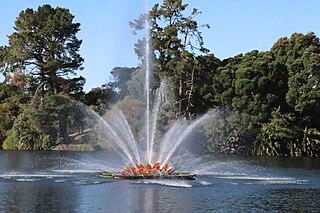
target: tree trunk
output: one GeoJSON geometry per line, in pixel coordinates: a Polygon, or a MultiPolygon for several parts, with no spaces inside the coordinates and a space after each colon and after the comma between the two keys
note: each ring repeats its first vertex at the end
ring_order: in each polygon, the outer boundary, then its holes
{"type": "Polygon", "coordinates": [[[175,117],[180,117],[182,113],[183,107],[183,82],[181,74],[179,78],[179,83],[178,98],[178,105],[177,116],[175,117]]]}
{"type": "Polygon", "coordinates": [[[65,143],[69,143],[69,139],[67,127],[67,116],[62,112],[61,114],[61,111],[58,115],[59,125],[59,135],[61,139],[62,137],[62,142],[65,143]]]}
{"type": "Polygon", "coordinates": [[[57,79],[56,72],[53,70],[51,70],[49,74],[49,78],[48,80],[50,85],[50,89],[53,93],[54,94],[58,94],[59,91],[58,90],[57,79]]]}
{"type": "Polygon", "coordinates": [[[188,118],[190,118],[194,115],[192,113],[191,115],[190,108],[193,107],[192,100],[194,85],[194,81],[195,69],[195,65],[192,71],[190,81],[189,85],[190,83],[190,88],[187,92],[187,102],[186,111],[188,114],[188,118]]]}

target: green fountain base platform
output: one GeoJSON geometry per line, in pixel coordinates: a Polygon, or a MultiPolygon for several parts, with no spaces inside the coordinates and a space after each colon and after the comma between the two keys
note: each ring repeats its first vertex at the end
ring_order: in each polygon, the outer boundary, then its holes
{"type": "Polygon", "coordinates": [[[102,178],[119,179],[171,179],[190,180],[195,180],[196,176],[195,174],[185,173],[180,173],[162,174],[150,174],[146,175],[138,174],[126,174],[118,173],[106,172],[103,172],[98,174],[98,176],[102,178]]]}

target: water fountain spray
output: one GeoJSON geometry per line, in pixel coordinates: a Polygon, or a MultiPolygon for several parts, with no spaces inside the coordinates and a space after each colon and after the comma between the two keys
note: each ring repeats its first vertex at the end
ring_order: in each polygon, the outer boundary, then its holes
{"type": "Polygon", "coordinates": [[[121,178],[167,178],[194,178],[194,174],[178,172],[176,172],[172,165],[173,156],[183,142],[193,131],[196,127],[204,121],[208,117],[205,115],[191,122],[181,119],[176,120],[163,138],[157,141],[157,148],[155,151],[155,146],[158,114],[167,89],[167,80],[162,81],[156,93],[153,105],[151,105],[151,82],[152,72],[150,64],[151,51],[150,30],[147,3],[145,0],[145,6],[146,14],[144,23],[145,29],[145,56],[144,60],[145,66],[145,99],[146,103],[145,118],[145,138],[146,148],[145,153],[138,149],[137,143],[133,136],[129,125],[125,117],[120,110],[116,111],[112,118],[110,122],[103,122],[107,130],[112,134],[108,141],[115,144],[111,145],[116,148],[124,157],[129,159],[122,159],[128,163],[119,174],[117,174],[106,172],[101,174],[102,177],[121,178]],[[140,156],[144,154],[146,157],[146,162],[141,162],[140,156]],[[154,153],[158,153],[155,158],[154,153]]]}
{"type": "Polygon", "coordinates": [[[146,139],[147,149],[148,163],[151,164],[152,156],[152,143],[153,143],[150,137],[150,123],[151,125],[150,116],[150,71],[151,73],[150,66],[150,29],[148,21],[148,14],[146,17],[145,23],[146,39],[145,58],[146,71],[145,74],[145,84],[146,104],[146,110],[145,117],[146,123],[146,139]]]}

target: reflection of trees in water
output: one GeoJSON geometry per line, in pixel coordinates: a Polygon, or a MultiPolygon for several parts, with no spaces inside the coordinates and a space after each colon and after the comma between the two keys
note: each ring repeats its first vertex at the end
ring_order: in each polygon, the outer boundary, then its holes
{"type": "MultiPolygon", "coordinates": [[[[132,196],[133,198],[132,203],[132,207],[131,211],[136,212],[138,211],[147,213],[150,212],[192,212],[193,210],[192,206],[194,205],[193,200],[192,193],[187,193],[183,192],[185,196],[181,196],[181,190],[174,190],[173,191],[171,187],[159,186],[155,184],[161,185],[170,184],[174,184],[174,181],[168,180],[155,180],[154,183],[151,179],[150,184],[152,185],[145,185],[135,190],[140,190],[137,192],[137,196],[132,196]],[[190,194],[190,196],[187,195],[190,194]]],[[[175,184],[179,185],[179,181],[175,184]]]]}
{"type": "Polygon", "coordinates": [[[74,212],[77,207],[78,203],[78,199],[79,193],[76,187],[66,184],[53,184],[34,182],[21,182],[17,183],[11,182],[13,183],[7,183],[1,187],[0,194],[0,211],[3,212],[74,212]]]}
{"type": "Polygon", "coordinates": [[[239,200],[230,200],[231,203],[230,206],[239,206],[238,212],[252,211],[253,209],[258,212],[262,211],[263,212],[317,212],[320,207],[319,203],[320,195],[320,189],[308,189],[286,188],[284,189],[272,189],[264,190],[258,193],[255,193],[249,196],[245,199],[241,199],[239,204],[239,200]]]}

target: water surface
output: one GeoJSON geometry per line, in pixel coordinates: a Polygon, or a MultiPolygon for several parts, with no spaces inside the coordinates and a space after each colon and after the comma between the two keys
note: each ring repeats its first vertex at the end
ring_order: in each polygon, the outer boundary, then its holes
{"type": "Polygon", "coordinates": [[[204,169],[195,181],[173,180],[117,180],[103,179],[96,176],[97,172],[107,169],[103,167],[104,162],[111,161],[112,157],[102,153],[52,152],[28,152],[0,151],[0,212],[246,212],[318,212],[320,208],[320,160],[310,158],[292,158],[221,156],[212,157],[207,163],[198,166],[204,169]]]}

